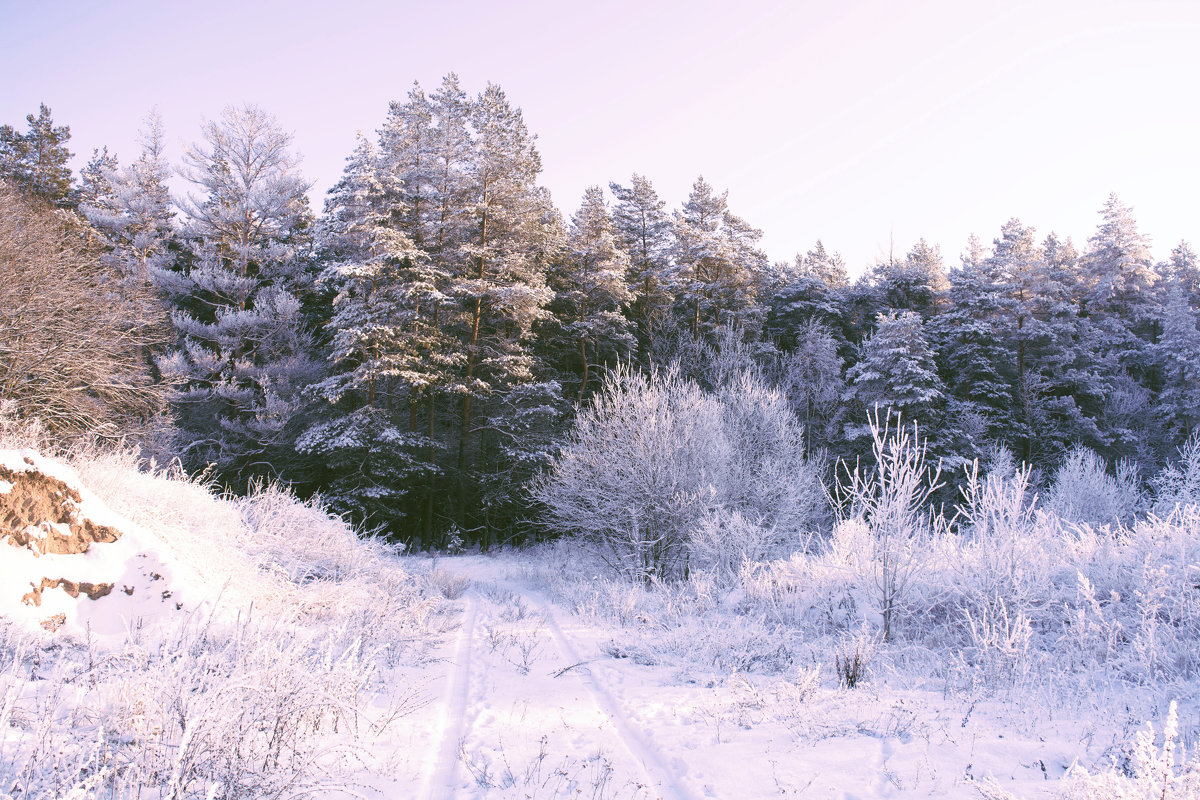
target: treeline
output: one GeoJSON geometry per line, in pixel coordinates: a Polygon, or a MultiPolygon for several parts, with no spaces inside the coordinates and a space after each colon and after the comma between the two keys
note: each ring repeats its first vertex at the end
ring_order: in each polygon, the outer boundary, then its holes
{"type": "MultiPolygon", "coordinates": [[[[413,545],[440,546],[458,539],[484,544],[527,537],[536,511],[525,487],[550,461],[580,405],[598,388],[600,374],[623,363],[640,372],[677,363],[681,374],[709,389],[748,366],[785,394],[804,428],[804,446],[827,464],[871,456],[867,411],[888,406],[916,424],[948,471],[1002,447],[1046,474],[1076,445],[1152,475],[1200,422],[1200,267],[1186,243],[1156,263],[1128,208],[1110,196],[1096,231],[1082,249],[1010,219],[988,247],[973,238],[958,262],[947,267],[937,247],[920,240],[907,254],[874,264],[852,282],[841,258],[818,243],[791,263],[772,263],[758,247],[761,233],[731,211],[727,196],[699,178],[683,207],[670,212],[645,177],[589,188],[568,221],[539,184],[540,158],[520,112],[494,84],[471,97],[452,74],[430,95],[417,86],[390,107],[375,137],[361,136],[320,215],[312,213],[289,134],[255,106],[226,109],[172,167],[157,118],[148,121],[138,159],[124,165],[101,149],[74,180],[69,169],[68,128],[55,126],[46,107],[21,130],[0,127],[0,176],[16,190],[0,194],[1,215],[33,214],[70,228],[88,259],[92,316],[122,323],[109,349],[128,356],[72,389],[95,412],[63,415],[26,389],[28,368],[11,357],[29,316],[10,312],[0,326],[0,391],[27,415],[65,433],[122,418],[129,430],[156,418],[183,464],[240,491],[260,479],[281,480],[413,545]],[[138,402],[111,414],[104,387],[136,387],[138,402]],[[184,197],[172,198],[166,183],[175,170],[192,185],[184,197]]],[[[0,251],[0,280],[31,284],[19,260],[0,251]]]]}

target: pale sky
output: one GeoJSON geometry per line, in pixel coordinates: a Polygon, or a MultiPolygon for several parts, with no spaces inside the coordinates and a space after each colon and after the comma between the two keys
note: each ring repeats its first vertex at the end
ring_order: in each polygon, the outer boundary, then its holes
{"type": "Polygon", "coordinates": [[[1200,250],[1200,6],[1195,0],[988,2],[957,0],[913,2],[652,2],[373,1],[43,2],[0,0],[0,122],[24,128],[24,117],[44,101],[71,131],[77,171],[93,148],[105,144],[126,162],[136,156],[135,134],[149,109],[157,104],[166,124],[172,160],[226,104],[255,103],[274,113],[294,137],[317,202],[339,175],[359,129],[372,134],[415,79],[431,91],[452,70],[472,95],[491,81],[501,85],[539,139],[545,184],[568,219],[587,187],[644,173],[673,208],[683,201],[698,174],[729,193],[731,209],[764,231],[763,247],[774,260],[790,259],[820,238],[857,273],[893,248],[902,255],[920,236],[937,243],[952,266],[973,231],[989,244],[1010,217],[1085,244],[1109,191],[1131,206],[1158,259],[1183,238],[1200,250]]]}

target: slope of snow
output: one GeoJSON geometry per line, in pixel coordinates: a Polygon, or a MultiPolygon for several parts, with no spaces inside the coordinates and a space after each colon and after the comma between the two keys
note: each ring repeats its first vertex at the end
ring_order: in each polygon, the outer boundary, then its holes
{"type": "MultiPolygon", "coordinates": [[[[723,586],[700,574],[681,584],[644,587],[604,577],[599,564],[570,544],[435,559],[408,555],[355,535],[340,520],[271,488],[242,500],[216,498],[205,488],[175,476],[138,471],[129,456],[109,456],[62,464],[27,453],[5,453],[2,464],[33,466],[80,488],[82,512],[124,532],[120,540],[77,556],[38,556],[11,546],[0,552],[2,588],[52,567],[74,578],[115,580],[119,590],[94,602],[47,589],[43,606],[32,611],[7,590],[0,602],[0,797],[289,798],[592,798],[597,799],[1055,797],[1084,785],[1079,765],[1100,774],[1104,792],[1074,796],[1198,797],[1200,772],[1143,725],[1180,697],[1179,741],[1195,742],[1197,688],[1191,678],[1128,680],[1102,664],[1077,666],[1079,643],[1061,642],[1063,666],[1010,673],[915,640],[888,643],[835,631],[781,623],[804,618],[821,583],[800,561],[784,563],[723,586]],[[856,650],[865,664],[856,687],[843,686],[836,666],[856,650]],[[37,625],[49,612],[66,614],[69,622],[52,634],[37,625]]],[[[1180,550],[1187,533],[1158,526],[1136,534],[1180,550]]],[[[1160,636],[1186,643],[1189,631],[1164,617],[1160,636]]],[[[1118,603],[1110,597],[1094,613],[1106,620],[1118,603]]]]}

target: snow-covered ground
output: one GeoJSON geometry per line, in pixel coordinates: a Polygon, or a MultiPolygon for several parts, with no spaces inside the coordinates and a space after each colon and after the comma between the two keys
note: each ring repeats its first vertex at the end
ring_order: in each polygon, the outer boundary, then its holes
{"type": "MultiPolygon", "coordinates": [[[[686,798],[1059,797],[1196,797],[1196,771],[1176,749],[1169,765],[1160,746],[1170,701],[1180,699],[1179,739],[1191,743],[1198,730],[1188,611],[1160,596],[1158,628],[1124,618],[1120,598],[1071,588],[1096,603],[1092,618],[1079,614],[1075,642],[1043,635],[1065,594],[1024,595],[1006,641],[989,639],[1004,625],[932,620],[953,599],[930,588],[948,580],[933,565],[913,589],[933,622],[909,608],[890,643],[872,634],[869,602],[848,578],[852,564],[831,556],[783,560],[723,583],[702,574],[672,585],[640,586],[606,575],[600,562],[569,542],[486,554],[404,557],[378,542],[358,540],[340,521],[272,489],[243,500],[214,498],[204,487],[167,475],[138,472],[128,456],[91,457],[66,465],[11,451],[2,463],[40,468],[81,489],[83,514],[123,531],[122,539],[76,555],[38,555],[4,544],[0,562],[0,798],[239,798],[686,798]],[[48,572],[114,582],[122,588],[96,601],[47,588],[41,608],[21,603],[22,582],[48,572]],[[1154,658],[1134,651],[1151,628],[1162,645],[1154,658]],[[958,652],[939,625],[971,628],[958,652]],[[1105,774],[1102,782],[1080,781],[1081,767],[1105,774]],[[51,613],[66,617],[54,632],[40,624],[51,613]],[[1134,664],[1159,665],[1139,679],[1134,664]]],[[[1195,568],[1190,543],[1200,522],[1183,520],[1141,532],[1141,570],[1162,574],[1140,586],[1167,586],[1171,546],[1185,578],[1195,568]]],[[[1108,553],[1108,585],[1119,586],[1118,557],[1108,553]]]]}

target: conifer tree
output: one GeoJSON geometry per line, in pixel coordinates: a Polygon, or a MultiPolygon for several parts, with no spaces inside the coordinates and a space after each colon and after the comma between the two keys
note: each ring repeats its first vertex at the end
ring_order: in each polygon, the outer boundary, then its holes
{"type": "Polygon", "coordinates": [[[836,339],[838,349],[849,355],[849,347],[844,337],[844,297],[848,282],[844,263],[838,254],[829,254],[819,239],[815,246],[804,255],[797,254],[789,282],[770,296],[764,334],[776,342],[787,352],[801,344],[801,332],[811,323],[819,323],[836,339]]]}
{"type": "Polygon", "coordinates": [[[348,159],[341,181],[330,191],[321,228],[321,245],[327,265],[319,280],[334,294],[331,317],[328,322],[330,375],[309,389],[319,400],[315,422],[297,439],[298,450],[319,456],[326,467],[322,491],[333,508],[369,526],[384,526],[395,533],[413,510],[412,494],[435,468],[426,456],[433,443],[417,429],[416,410],[429,391],[444,381],[445,364],[430,309],[438,300],[438,289],[423,271],[428,259],[395,224],[408,221],[391,183],[393,174],[383,163],[374,145],[360,134],[358,147],[348,159]]]}
{"type": "MultiPolygon", "coordinates": [[[[986,255],[976,240],[962,257],[961,266],[950,273],[946,309],[929,322],[932,337],[938,344],[939,363],[951,396],[968,405],[987,420],[989,434],[994,437],[1012,435],[1014,404],[1010,285],[1004,272],[1009,244],[1001,234],[995,255],[986,255]]],[[[1014,219],[1004,229],[1010,233],[1020,226],[1014,219]]]]}
{"type": "Polygon", "coordinates": [[[718,194],[701,176],[695,183],[687,201],[676,216],[673,258],[676,270],[677,305],[681,318],[694,338],[709,338],[724,324],[741,328],[753,327],[758,323],[757,286],[756,274],[766,269],[768,259],[756,246],[762,234],[729,211],[727,192],[718,194]]]}
{"type": "MultiPolygon", "coordinates": [[[[533,324],[546,316],[545,307],[553,295],[545,284],[546,251],[553,248],[548,196],[535,185],[542,163],[519,110],[511,105],[501,88],[491,83],[470,105],[471,150],[464,174],[464,206],[460,206],[461,234],[447,292],[458,308],[448,321],[449,333],[457,339],[465,360],[455,387],[460,397],[455,467],[459,481],[459,518],[466,524],[466,509],[475,505],[469,494],[491,479],[484,475],[470,477],[471,472],[500,466],[490,456],[505,457],[505,446],[495,441],[505,424],[492,415],[488,402],[502,408],[505,393],[520,386],[523,394],[538,381],[538,366],[531,339],[533,324]],[[483,405],[483,425],[477,407],[483,405]]],[[[484,544],[492,531],[484,527],[484,544]]]]}
{"type": "Polygon", "coordinates": [[[1181,241],[1171,252],[1169,261],[1162,273],[1181,285],[1184,292],[1184,298],[1192,308],[1200,308],[1200,260],[1187,242],[1181,241]]]}
{"type": "Polygon", "coordinates": [[[141,359],[154,371],[158,371],[154,360],[173,339],[169,310],[161,289],[173,285],[176,277],[172,271],[175,255],[172,249],[175,236],[170,196],[167,184],[171,171],[165,157],[162,124],[156,112],[152,112],[140,134],[142,149],[138,159],[123,168],[105,150],[97,154],[81,173],[80,201],[79,210],[100,234],[107,250],[100,258],[123,301],[119,306],[126,314],[123,322],[141,343],[141,359]]]}
{"type": "Polygon", "coordinates": [[[969,415],[948,402],[945,387],[937,373],[933,352],[926,337],[921,317],[914,311],[880,313],[875,332],[862,344],[860,360],[846,372],[847,392],[852,403],[849,409],[850,419],[844,428],[849,450],[858,458],[869,458],[870,428],[866,421],[877,412],[890,410],[899,413],[904,425],[916,424],[927,445],[930,458],[941,463],[950,472],[957,471],[958,466],[976,455],[968,449],[973,445],[962,429],[969,415]]]}
{"type": "Polygon", "coordinates": [[[1123,368],[1136,376],[1141,375],[1145,345],[1154,335],[1150,327],[1158,317],[1153,289],[1157,276],[1153,268],[1147,239],[1138,229],[1130,208],[1122,204],[1116,195],[1112,193],[1101,211],[1102,221],[1094,235],[1089,238],[1089,247],[1081,262],[1082,292],[1080,299],[1081,312],[1095,332],[1101,355],[1108,361],[1107,369],[1113,373],[1123,368]]]}
{"type": "Polygon", "coordinates": [[[285,428],[301,408],[299,390],[313,378],[314,366],[310,359],[311,337],[302,313],[301,296],[310,286],[308,184],[299,174],[296,157],[290,152],[291,138],[271,115],[254,106],[226,109],[220,121],[203,125],[204,143],[191,146],[185,154],[185,177],[202,192],[183,203],[189,258],[176,285],[174,322],[184,346],[161,364],[165,373],[184,383],[175,403],[187,440],[188,464],[215,464],[224,479],[241,486],[258,474],[279,470],[292,448],[285,428]]]}
{"type": "Polygon", "coordinates": [[[549,276],[550,286],[556,293],[551,309],[554,314],[553,325],[564,341],[565,348],[577,354],[579,367],[579,388],[575,396],[576,402],[582,402],[587,395],[592,364],[600,363],[615,364],[630,357],[634,347],[633,326],[621,313],[633,298],[626,285],[626,276],[630,269],[630,259],[616,244],[612,219],[607,210],[601,187],[593,186],[586,189],[581,205],[572,219],[565,256],[549,276]]]}
{"type": "Polygon", "coordinates": [[[1185,287],[1177,280],[1171,280],[1163,313],[1163,331],[1160,341],[1154,346],[1155,356],[1162,373],[1162,387],[1157,398],[1156,407],[1160,425],[1166,437],[1167,450],[1180,446],[1200,423],[1200,332],[1197,328],[1197,316],[1185,299],[1185,287]]]}
{"type": "Polygon", "coordinates": [[[71,171],[68,163],[72,155],[66,145],[70,138],[69,126],[54,126],[51,110],[41,103],[37,117],[32,114],[26,116],[28,131],[21,134],[9,125],[0,126],[0,178],[9,180],[20,190],[59,207],[71,207],[74,203],[71,171]]]}
{"type": "Polygon", "coordinates": [[[639,350],[644,362],[652,336],[667,324],[675,290],[670,268],[670,254],[672,242],[672,225],[664,204],[647,178],[635,173],[627,187],[611,182],[609,187],[617,201],[612,211],[614,231],[618,245],[629,257],[628,283],[633,298],[626,315],[636,324],[639,350]]]}
{"type": "Polygon", "coordinates": [[[915,244],[902,261],[893,259],[877,264],[872,271],[872,279],[880,295],[880,302],[884,308],[900,312],[908,310],[917,312],[924,319],[928,319],[940,310],[941,299],[948,287],[947,281],[939,248],[922,238],[915,244]]]}

